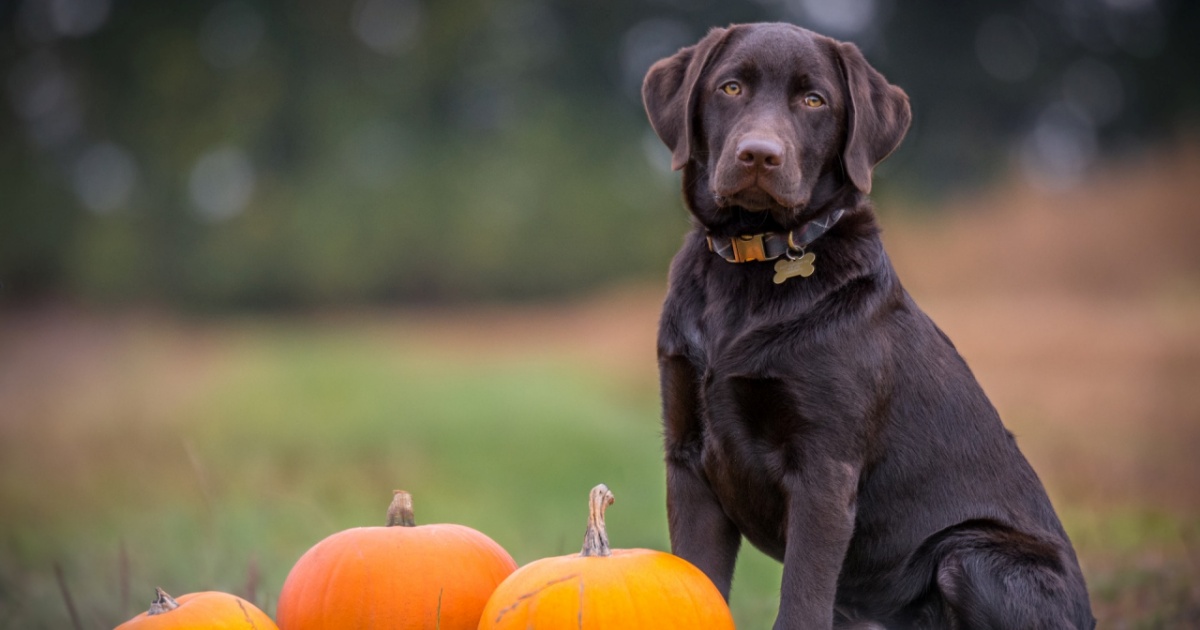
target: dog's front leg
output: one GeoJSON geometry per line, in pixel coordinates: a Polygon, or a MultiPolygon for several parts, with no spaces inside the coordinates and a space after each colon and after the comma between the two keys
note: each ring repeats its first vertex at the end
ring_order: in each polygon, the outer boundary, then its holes
{"type": "Polygon", "coordinates": [[[825,630],[833,627],[835,598],[838,578],[854,528],[859,466],[825,457],[808,460],[802,468],[789,474],[787,478],[788,506],[788,523],[780,608],[774,628],[778,630],[825,630]]]}
{"type": "Polygon", "coordinates": [[[741,537],[736,527],[727,517],[702,472],[703,424],[700,415],[698,371],[686,357],[660,352],[660,372],[662,392],[667,482],[667,512],[672,552],[700,568],[713,581],[727,601],[741,537]]]}
{"type": "Polygon", "coordinates": [[[741,540],[740,533],[721,508],[708,484],[691,468],[667,462],[667,509],[672,553],[687,560],[702,570],[717,587],[724,598],[728,601],[737,556],[741,540]]]}

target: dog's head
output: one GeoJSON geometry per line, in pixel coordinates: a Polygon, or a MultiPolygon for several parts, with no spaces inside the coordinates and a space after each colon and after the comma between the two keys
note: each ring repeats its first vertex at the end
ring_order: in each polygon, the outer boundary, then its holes
{"type": "Polygon", "coordinates": [[[745,24],[711,30],[700,42],[652,65],[643,84],[643,101],[654,130],[672,152],[672,168],[684,170],[684,187],[689,209],[710,230],[745,218],[745,214],[767,213],[782,229],[792,229],[807,220],[808,213],[870,192],[873,168],[897,148],[912,121],[908,97],[867,63],[858,48],[789,24],[745,24]]]}

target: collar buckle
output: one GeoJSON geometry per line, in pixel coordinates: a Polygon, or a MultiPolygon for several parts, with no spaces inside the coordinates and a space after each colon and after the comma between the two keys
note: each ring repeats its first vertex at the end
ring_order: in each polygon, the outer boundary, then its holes
{"type": "Polygon", "coordinates": [[[739,263],[772,260],[779,257],[781,253],[770,251],[778,248],[779,244],[773,233],[761,233],[722,238],[706,237],[709,249],[731,263],[739,263]]]}
{"type": "Polygon", "coordinates": [[[742,262],[763,261],[768,260],[764,245],[763,234],[753,234],[749,235],[741,235],[731,239],[732,249],[736,262],[742,262]]]}

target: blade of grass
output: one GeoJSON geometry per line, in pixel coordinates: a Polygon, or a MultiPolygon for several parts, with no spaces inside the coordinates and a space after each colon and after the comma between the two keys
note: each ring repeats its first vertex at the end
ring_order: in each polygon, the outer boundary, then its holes
{"type": "Polygon", "coordinates": [[[73,630],[83,630],[81,622],[65,578],[64,572],[60,563],[56,561],[53,564],[53,569],[58,586],[72,623],[73,630]]]}
{"type": "Polygon", "coordinates": [[[128,549],[123,536],[119,541],[118,554],[118,574],[120,615],[124,616],[129,613],[131,585],[131,579],[128,549]]]}

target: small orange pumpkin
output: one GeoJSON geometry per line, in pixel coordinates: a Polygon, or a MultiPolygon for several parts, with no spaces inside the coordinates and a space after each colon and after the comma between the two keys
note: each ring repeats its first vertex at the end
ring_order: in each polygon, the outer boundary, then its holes
{"type": "Polygon", "coordinates": [[[395,629],[476,630],[482,610],[494,588],[517,567],[514,561],[502,547],[480,532],[458,524],[415,525],[410,493],[396,490],[390,507],[386,527],[361,527],[338,532],[317,543],[299,559],[286,578],[277,607],[277,619],[282,630],[395,629]]]}
{"type": "Polygon", "coordinates": [[[591,490],[589,521],[581,554],[537,560],[517,570],[496,589],[483,612],[479,630],[498,630],[534,628],[541,630],[682,629],[733,630],[734,624],[729,608],[719,591],[702,571],[676,555],[645,549],[610,550],[604,520],[604,510],[615,500],[607,487],[602,484],[591,490]]]}
{"type": "Polygon", "coordinates": [[[199,630],[206,629],[229,630],[279,630],[273,621],[264,613],[248,601],[227,593],[211,591],[187,594],[175,599],[160,588],[156,588],[156,596],[147,612],[141,614],[118,626],[115,630],[199,630]]]}

